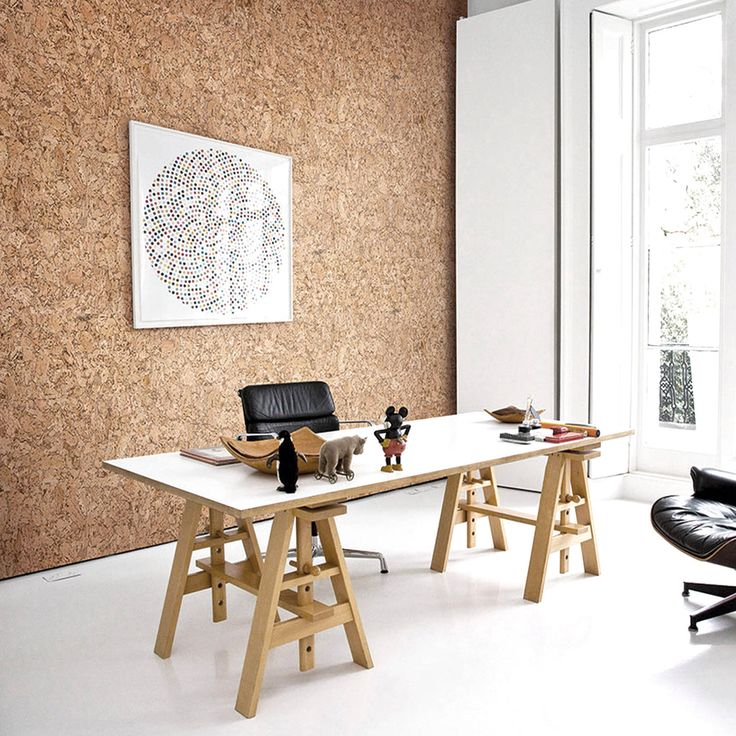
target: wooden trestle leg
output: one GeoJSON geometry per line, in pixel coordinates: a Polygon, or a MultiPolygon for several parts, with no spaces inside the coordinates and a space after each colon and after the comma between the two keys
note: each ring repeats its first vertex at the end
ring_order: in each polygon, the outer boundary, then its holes
{"type": "Polygon", "coordinates": [[[569,570],[569,546],[581,544],[585,572],[598,575],[598,562],[585,466],[585,462],[601,454],[590,446],[576,450],[556,452],[548,456],[537,516],[500,506],[493,467],[480,470],[480,479],[469,472],[448,477],[444,495],[432,560],[431,569],[443,573],[447,566],[453,529],[456,524],[465,523],[467,547],[476,546],[476,520],[479,515],[488,515],[494,548],[505,551],[507,546],[502,520],[508,520],[535,526],[535,532],[523,598],[535,602],[541,602],[549,557],[554,552],[560,552],[560,570],[563,574],[569,570]],[[485,503],[476,502],[476,490],[483,487],[485,503]],[[576,523],[570,522],[570,513],[574,509],[576,523]]]}
{"type": "MultiPolygon", "coordinates": [[[[226,584],[224,580],[211,581],[212,610],[213,622],[218,622],[226,620],[227,614],[226,584]]],[[[210,524],[209,533],[211,537],[224,537],[224,516],[222,512],[211,508],[209,512],[210,524]]],[[[211,548],[211,558],[212,564],[224,564],[225,560],[224,544],[211,548]]]]}
{"type": "Polygon", "coordinates": [[[241,541],[246,553],[246,563],[236,563],[234,567],[244,566],[243,573],[249,576],[245,588],[255,593],[262,570],[261,554],[251,519],[242,519],[236,532],[224,532],[224,513],[216,509],[209,509],[209,533],[205,536],[196,540],[196,530],[199,522],[202,506],[191,501],[186,504],[176,547],[154,652],[163,659],[170,656],[183,595],[211,588],[213,622],[225,621],[227,615],[226,584],[234,581],[227,576],[230,563],[225,562],[225,544],[241,541]],[[202,571],[188,574],[192,551],[211,548],[211,557],[197,560],[196,564],[202,571]]]}
{"type": "Polygon", "coordinates": [[[249,719],[255,715],[267,657],[271,644],[275,617],[294,518],[293,513],[287,510],[275,513],[268,545],[263,573],[260,579],[256,604],[239,686],[235,709],[249,719]]]}
{"type": "Polygon", "coordinates": [[[457,514],[465,514],[458,511],[458,501],[462,484],[462,474],[456,474],[447,478],[434,549],[431,564],[431,569],[440,572],[445,572],[447,564],[454,526],[457,514]]]}
{"type": "MultiPolygon", "coordinates": [[[[570,464],[566,463],[564,467],[560,492],[560,503],[559,522],[561,526],[568,524],[570,517],[570,511],[567,503],[567,499],[572,498],[570,480],[570,464]]],[[[559,570],[562,575],[569,571],[569,548],[560,549],[559,570]]]]}
{"type": "Polygon", "coordinates": [[[546,464],[537,517],[527,578],[524,593],[524,599],[536,602],[541,601],[549,556],[552,550],[551,546],[559,500],[559,496],[565,464],[565,460],[561,453],[549,456],[546,464]]]}
{"type": "Polygon", "coordinates": [[[524,599],[539,603],[542,598],[549,555],[557,551],[561,552],[560,563],[560,572],[567,572],[569,563],[568,550],[572,545],[581,544],[585,572],[598,575],[598,561],[585,467],[585,461],[598,457],[600,453],[589,448],[553,454],[548,457],[544,478],[524,595],[524,599]],[[569,523],[569,512],[573,508],[577,524],[569,523]]]}
{"type": "MultiPolygon", "coordinates": [[[[309,573],[313,570],[311,523],[305,519],[296,518],[296,565],[298,570],[309,573]]],[[[315,655],[314,650],[315,638],[313,634],[299,640],[299,665],[300,671],[307,671],[313,668],[315,663],[315,655]]],[[[309,606],[314,600],[313,588],[315,584],[311,581],[297,587],[297,603],[301,606],[309,606]]]]}
{"type": "MultiPolygon", "coordinates": [[[[240,682],[235,709],[248,718],[255,716],[268,653],[271,648],[298,640],[300,669],[304,671],[314,667],[314,636],[321,631],[340,625],[344,626],[353,661],[369,669],[373,665],[338,536],[334,516],[346,513],[346,506],[330,505],[317,508],[288,510],[276,513],[272,527],[265,562],[260,575],[255,573],[256,561],[249,562],[247,570],[239,570],[241,563],[212,566],[205,562],[197,562],[205,570],[209,570],[213,578],[227,577],[228,581],[258,595],[240,682]],[[326,605],[313,599],[314,581],[328,577],[331,581],[336,600],[335,605],[326,605]],[[311,547],[311,522],[316,523],[325,555],[325,563],[318,566],[313,565],[311,547]],[[284,574],[289,543],[295,518],[297,522],[297,550],[296,571],[284,574]],[[277,606],[297,615],[285,621],[275,621],[277,606]]],[[[251,532],[249,544],[258,546],[251,532]]]]}
{"type": "Polygon", "coordinates": [[[354,662],[366,668],[372,668],[373,664],[357,606],[343,551],[340,544],[334,517],[317,520],[317,527],[326,561],[338,566],[339,574],[330,577],[337,606],[348,604],[350,611],[350,617],[343,625],[351,653],[354,662]]]}
{"type": "Polygon", "coordinates": [[[242,540],[243,547],[246,557],[246,559],[252,572],[260,575],[263,571],[263,566],[262,557],[257,537],[254,528],[252,520],[248,518],[240,520],[238,530],[243,535],[242,540]]]}
{"type": "MultiPolygon", "coordinates": [[[[495,473],[493,467],[488,467],[480,471],[481,480],[484,481],[483,488],[485,504],[498,507],[499,503],[498,492],[495,477],[495,473]]],[[[501,518],[489,515],[488,516],[494,548],[502,551],[507,549],[507,544],[504,530],[501,518]]]]}
{"type": "MultiPolygon", "coordinates": [[[[260,576],[263,571],[263,559],[258,541],[253,524],[252,519],[246,518],[240,520],[238,528],[239,535],[242,536],[242,543],[246,556],[246,561],[252,573],[260,576]]],[[[278,610],[273,618],[276,622],[280,621],[278,610]]]]}
{"type": "MultiPolygon", "coordinates": [[[[581,543],[581,549],[584,569],[587,574],[599,575],[599,563],[597,551],[596,540],[588,482],[583,460],[570,463],[570,476],[572,493],[582,498],[582,503],[575,507],[576,520],[579,525],[588,525],[590,532],[590,539],[581,543]]],[[[584,459],[592,459],[600,453],[589,453],[587,457],[583,456],[584,459]]]]}
{"type": "Polygon", "coordinates": [[[188,571],[195,540],[196,533],[202,506],[192,501],[187,501],[184,510],[164,603],[159,625],[154,651],[158,656],[165,659],[170,656],[182,601],[188,583],[188,571]]]}
{"type": "MultiPolygon", "coordinates": [[[[493,467],[481,469],[479,478],[474,476],[472,472],[450,476],[447,480],[431,565],[431,569],[440,572],[446,571],[454,526],[461,523],[466,523],[466,542],[468,549],[476,545],[476,526],[478,513],[491,512],[494,507],[498,507],[498,496],[493,467]],[[475,498],[477,490],[483,488],[485,504],[476,504],[475,498]],[[460,501],[464,491],[465,499],[460,501]]],[[[489,516],[490,527],[494,549],[507,550],[507,544],[501,518],[489,516]]]]}

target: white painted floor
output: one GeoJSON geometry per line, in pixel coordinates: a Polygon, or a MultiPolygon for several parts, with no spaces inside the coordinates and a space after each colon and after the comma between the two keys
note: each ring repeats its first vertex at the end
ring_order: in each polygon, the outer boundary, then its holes
{"type": "MultiPolygon", "coordinates": [[[[695,593],[688,602],[679,595],[683,578],[732,583],[733,572],[688,559],[661,540],[650,528],[647,503],[604,499],[595,506],[602,576],[585,576],[577,549],[571,556],[571,572],[562,577],[553,558],[542,604],[523,602],[522,595],[533,529],[506,522],[510,551],[492,552],[487,524],[479,525],[480,547],[467,551],[458,526],[447,574],[430,572],[429,564],[443,486],[436,483],[353,502],[338,523],[344,546],[380,548],[388,558],[391,574],[380,575],[375,562],[354,560],[349,563],[375,665],[370,671],[353,664],[341,628],[317,636],[315,670],[299,673],[296,643],[271,651],[256,719],[246,721],[233,708],[254,601],[248,594],[231,588],[228,621],[212,624],[208,591],[185,597],[172,657],[164,662],[151,652],[173,549],[172,544],[73,566],[82,576],[48,584],[40,573],[0,583],[0,734],[16,734],[309,734],[332,735],[497,733],[513,735],[577,733],[736,734],[733,685],[736,668],[736,616],[703,623],[697,636],[688,633],[688,613],[711,599],[695,593]]],[[[502,503],[522,508],[536,504],[537,495],[502,491],[502,503]]],[[[257,524],[260,541],[265,547],[268,523],[257,524]]]]}

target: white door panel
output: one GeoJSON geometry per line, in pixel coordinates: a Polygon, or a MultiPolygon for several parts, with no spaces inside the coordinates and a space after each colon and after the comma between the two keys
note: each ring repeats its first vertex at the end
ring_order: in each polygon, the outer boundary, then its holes
{"type": "MultiPolygon", "coordinates": [[[[632,88],[633,82],[632,23],[624,19],[594,11],[591,18],[592,42],[592,253],[590,418],[592,423],[600,427],[631,426],[632,364],[631,360],[633,235],[632,218],[632,88]]],[[[629,458],[628,443],[615,443],[600,458],[590,463],[590,477],[603,477],[628,472],[629,458]]]]}
{"type": "MultiPolygon", "coordinates": [[[[457,284],[457,411],[500,408],[512,403],[522,407],[530,393],[551,419],[556,413],[557,247],[556,0],[531,0],[457,22],[456,258],[457,284]]],[[[502,485],[539,489],[544,461],[499,467],[498,478],[502,485]]]]}

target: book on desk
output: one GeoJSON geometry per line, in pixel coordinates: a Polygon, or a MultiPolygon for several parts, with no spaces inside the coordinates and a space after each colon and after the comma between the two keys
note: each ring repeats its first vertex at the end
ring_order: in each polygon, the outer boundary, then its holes
{"type": "Polygon", "coordinates": [[[239,461],[231,455],[225,447],[220,445],[218,446],[199,448],[186,448],[180,450],[180,454],[186,457],[216,466],[233,464],[239,461]]]}

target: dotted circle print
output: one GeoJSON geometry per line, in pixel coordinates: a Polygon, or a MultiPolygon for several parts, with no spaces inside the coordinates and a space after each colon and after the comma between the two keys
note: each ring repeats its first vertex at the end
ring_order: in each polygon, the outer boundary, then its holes
{"type": "Polygon", "coordinates": [[[203,312],[231,315],[245,310],[268,292],[273,277],[283,264],[286,250],[285,229],[280,207],[270,187],[257,170],[237,156],[217,149],[198,149],[180,155],[157,174],[145,198],[143,222],[146,250],[153,268],[170,293],[183,303],[203,312]]]}

